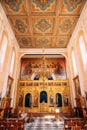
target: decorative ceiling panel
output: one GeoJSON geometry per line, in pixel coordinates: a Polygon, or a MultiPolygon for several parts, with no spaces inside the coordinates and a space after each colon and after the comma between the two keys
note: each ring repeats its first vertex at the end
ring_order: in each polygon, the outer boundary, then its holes
{"type": "Polygon", "coordinates": [[[44,48],[67,48],[69,41],[77,22],[83,8],[87,0],[2,0],[0,1],[9,21],[12,28],[16,37],[20,48],[44,48]]]}
{"type": "Polygon", "coordinates": [[[36,19],[38,18],[33,18],[33,24],[34,30],[34,34],[44,34],[44,33],[48,34],[52,34],[53,32],[54,19],[49,17],[50,18],[40,18],[36,19]]]}
{"type": "Polygon", "coordinates": [[[35,42],[35,47],[41,48],[45,47],[48,48],[46,47],[50,48],[51,46],[52,38],[50,37],[36,37],[35,42]]]}
{"type": "Polygon", "coordinates": [[[83,6],[81,5],[84,5],[85,0],[64,0],[63,3],[62,7],[61,14],[70,14],[73,15],[71,14],[79,15],[83,6]]]}
{"type": "Polygon", "coordinates": [[[54,45],[58,48],[66,48],[70,38],[70,36],[60,36],[56,37],[56,45],[54,45]]]}
{"type": "Polygon", "coordinates": [[[63,35],[71,35],[72,31],[74,28],[76,24],[77,20],[78,17],[72,17],[74,16],[70,17],[60,17],[59,19],[59,23],[57,29],[57,34],[60,35],[58,34],[63,35]]]}
{"type": "Polygon", "coordinates": [[[25,14],[24,1],[22,0],[2,0],[4,6],[7,14],[12,14],[13,16],[13,12],[15,14],[20,14],[18,15],[23,14],[25,14]]]}
{"type": "Polygon", "coordinates": [[[42,0],[32,0],[32,7],[31,5],[32,9],[32,14],[39,14],[37,13],[41,14],[45,14],[43,13],[47,14],[51,14],[55,13],[56,9],[56,0],[44,0],[46,1],[42,0]]]}
{"type": "Polygon", "coordinates": [[[20,16],[22,17],[14,17],[10,16],[9,18],[10,22],[12,25],[13,29],[15,33],[15,35],[26,35],[24,34],[29,35],[31,35],[30,27],[28,26],[30,26],[29,23],[28,18],[23,16],[24,17],[20,16]]]}
{"type": "Polygon", "coordinates": [[[32,38],[27,36],[16,36],[17,39],[19,44],[20,48],[32,48],[33,47],[32,42],[32,38]]]}

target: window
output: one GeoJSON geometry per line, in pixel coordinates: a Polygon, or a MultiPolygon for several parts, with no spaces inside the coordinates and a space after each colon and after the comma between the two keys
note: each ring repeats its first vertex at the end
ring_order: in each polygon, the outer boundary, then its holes
{"type": "Polygon", "coordinates": [[[74,51],[72,49],[72,60],[74,73],[76,75],[77,74],[77,70],[75,57],[74,51]]]}
{"type": "Polygon", "coordinates": [[[10,73],[12,76],[13,71],[15,58],[15,53],[13,49],[11,61],[10,73]]]}
{"type": "Polygon", "coordinates": [[[0,28],[3,22],[2,14],[0,12],[0,28]]]}
{"type": "Polygon", "coordinates": [[[7,46],[8,40],[7,42],[7,38],[4,34],[4,36],[2,40],[0,51],[0,73],[2,70],[3,66],[5,58],[5,57],[7,46]]]}
{"type": "Polygon", "coordinates": [[[86,67],[87,65],[87,55],[85,45],[84,41],[83,36],[80,36],[79,40],[79,44],[81,53],[83,65],[85,70],[87,69],[86,67]]]}

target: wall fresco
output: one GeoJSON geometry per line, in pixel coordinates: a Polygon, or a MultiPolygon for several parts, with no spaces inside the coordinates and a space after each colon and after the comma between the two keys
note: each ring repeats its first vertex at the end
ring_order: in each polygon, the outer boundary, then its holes
{"type": "Polygon", "coordinates": [[[65,58],[51,58],[53,59],[49,58],[46,58],[44,62],[44,59],[40,58],[32,58],[34,59],[28,58],[23,58],[21,61],[21,75],[20,77],[21,79],[38,80],[43,78],[43,75],[46,79],[50,80],[61,79],[66,79],[66,65],[65,58]]]}

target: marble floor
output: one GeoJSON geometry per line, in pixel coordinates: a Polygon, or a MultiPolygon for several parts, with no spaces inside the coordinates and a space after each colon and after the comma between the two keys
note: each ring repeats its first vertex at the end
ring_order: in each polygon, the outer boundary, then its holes
{"type": "Polygon", "coordinates": [[[63,130],[64,124],[63,120],[60,116],[60,120],[58,120],[56,121],[54,116],[47,116],[43,117],[34,117],[34,122],[28,123],[25,124],[25,130],[63,130]]]}

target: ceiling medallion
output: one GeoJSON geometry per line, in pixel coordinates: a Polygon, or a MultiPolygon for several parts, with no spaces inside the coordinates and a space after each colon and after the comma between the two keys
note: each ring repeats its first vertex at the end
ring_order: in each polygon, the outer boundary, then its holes
{"type": "Polygon", "coordinates": [[[70,19],[65,19],[62,23],[62,25],[61,23],[59,27],[63,33],[67,32],[71,27],[72,29],[72,23],[70,19]]]}
{"type": "Polygon", "coordinates": [[[48,44],[49,42],[50,41],[46,38],[41,38],[37,40],[36,43],[41,44],[48,44]]]}
{"type": "Polygon", "coordinates": [[[57,43],[61,45],[63,45],[66,41],[64,38],[63,39],[59,39],[57,43]]]}
{"type": "Polygon", "coordinates": [[[31,41],[32,40],[22,37],[24,38],[22,38],[18,41],[21,42],[24,46],[28,46],[31,41]]]}
{"type": "Polygon", "coordinates": [[[10,8],[11,9],[16,12],[19,10],[19,7],[22,2],[22,0],[4,0],[4,1],[10,8]]]}
{"type": "Polygon", "coordinates": [[[68,11],[71,12],[76,9],[78,5],[83,1],[81,0],[64,0],[64,2],[66,5],[68,11]]]}
{"type": "Polygon", "coordinates": [[[14,27],[21,33],[24,33],[26,30],[27,26],[23,24],[25,23],[19,19],[16,19],[14,27]]]}
{"type": "Polygon", "coordinates": [[[42,10],[44,11],[45,10],[50,7],[50,6],[53,2],[55,0],[32,0],[34,4],[35,2],[36,6],[37,7],[38,7],[42,10]]]}
{"type": "Polygon", "coordinates": [[[41,19],[35,26],[36,28],[42,32],[44,32],[48,30],[51,26],[51,24],[49,24],[49,22],[44,19],[41,19]]]}

